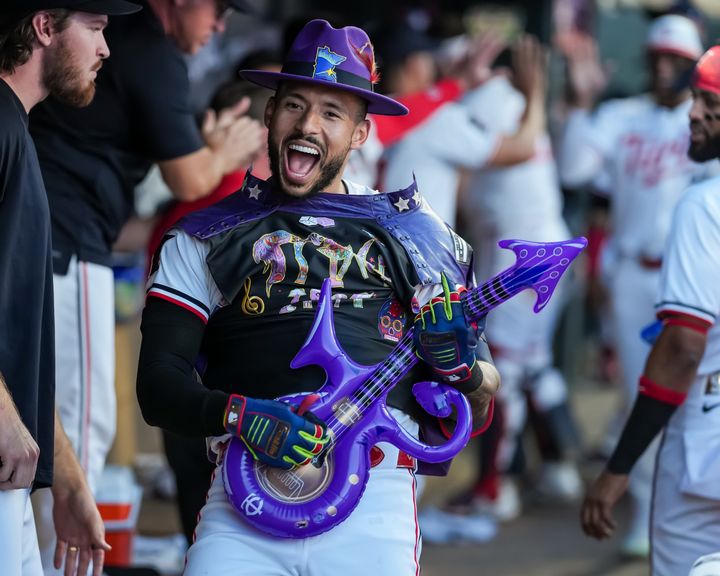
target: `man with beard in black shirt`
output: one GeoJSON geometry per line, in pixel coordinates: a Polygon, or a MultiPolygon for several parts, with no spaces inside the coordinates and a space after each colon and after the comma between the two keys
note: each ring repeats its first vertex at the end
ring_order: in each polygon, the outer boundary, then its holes
{"type": "Polygon", "coordinates": [[[35,147],[28,131],[28,111],[50,94],[77,106],[87,105],[94,96],[96,72],[109,54],[103,35],[109,14],[126,14],[140,9],[134,4],[120,0],[5,0],[0,10],[0,202],[0,511],[0,574],[13,576],[42,573],[28,491],[51,486],[55,501],[54,516],[58,539],[54,563],[59,569],[65,562],[67,574],[86,573],[91,560],[96,576],[102,572],[105,544],[103,523],[65,433],[55,415],[52,276],[49,211],[35,147]]]}
{"type": "MultiPolygon", "coordinates": [[[[116,425],[114,280],[111,265],[113,244],[134,210],[135,188],[155,163],[175,198],[185,201],[199,199],[214,190],[224,175],[237,169],[263,144],[260,123],[243,115],[244,104],[208,119],[199,130],[190,103],[190,85],[185,57],[195,53],[217,33],[222,33],[230,8],[245,8],[244,0],[146,0],[143,10],[126,18],[114,20],[107,28],[108,45],[113,56],[98,74],[96,95],[90,106],[78,110],[52,97],[33,110],[30,124],[48,194],[52,227],[56,346],[56,401],[62,422],[87,475],[89,485],[94,492],[114,438],[116,425]]],[[[42,558],[47,573],[53,547],[51,504],[43,498],[34,498],[42,558]]]]}

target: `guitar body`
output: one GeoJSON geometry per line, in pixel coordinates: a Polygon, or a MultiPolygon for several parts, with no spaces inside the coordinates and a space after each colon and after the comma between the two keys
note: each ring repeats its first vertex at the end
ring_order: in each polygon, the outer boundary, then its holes
{"type": "MultiPolygon", "coordinates": [[[[225,453],[223,471],[225,488],[231,503],[246,521],[260,530],[278,537],[302,538],[321,534],[343,521],[356,507],[363,493],[370,474],[370,450],[378,442],[389,442],[411,456],[428,463],[444,462],[451,459],[468,443],[472,426],[471,409],[465,396],[452,387],[434,382],[418,382],[411,390],[421,407],[430,415],[445,418],[455,411],[457,421],[453,434],[443,445],[435,446],[425,445],[402,428],[388,411],[386,403],[388,392],[418,361],[413,349],[413,328],[409,329],[388,358],[374,367],[356,364],[342,349],[334,331],[330,280],[324,280],[314,323],[303,346],[291,363],[292,368],[318,364],[327,374],[327,382],[315,393],[319,397],[310,407],[311,411],[326,424],[330,442],[312,463],[285,471],[257,462],[239,438],[232,438],[225,453]]],[[[514,251],[518,260],[515,265],[462,296],[466,316],[471,320],[478,319],[500,304],[526,288],[533,288],[539,296],[534,308],[537,313],[547,304],[562,274],[587,243],[583,237],[564,242],[541,243],[506,240],[499,245],[514,251]]],[[[298,407],[309,394],[297,394],[277,399],[298,407]]]]}
{"type": "MultiPolygon", "coordinates": [[[[298,367],[317,362],[327,370],[328,380],[316,393],[320,398],[310,406],[313,413],[329,426],[332,446],[318,461],[288,470],[270,467],[255,460],[239,439],[232,439],[226,451],[223,469],[226,491],[232,504],[249,523],[266,532],[279,537],[299,538],[317,535],[330,529],[345,519],[357,505],[367,483],[370,467],[370,450],[377,442],[389,442],[411,455],[428,462],[442,462],[452,458],[468,441],[472,424],[470,408],[466,398],[454,389],[432,382],[421,382],[414,385],[413,392],[421,405],[442,418],[450,414],[452,404],[457,410],[459,415],[454,436],[440,447],[427,447],[403,429],[387,410],[385,399],[390,388],[373,398],[372,404],[353,399],[353,394],[377,372],[381,365],[365,366],[354,363],[340,348],[334,332],[330,283],[326,280],[323,286],[314,325],[307,341],[290,366],[298,367]]],[[[278,398],[298,407],[307,393],[278,398]]]]}

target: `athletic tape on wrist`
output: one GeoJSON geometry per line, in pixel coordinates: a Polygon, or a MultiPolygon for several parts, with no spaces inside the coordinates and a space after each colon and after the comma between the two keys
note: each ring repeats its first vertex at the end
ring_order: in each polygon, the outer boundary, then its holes
{"type": "Polygon", "coordinates": [[[231,394],[228,400],[223,421],[225,429],[230,433],[238,437],[240,428],[242,422],[247,401],[244,396],[236,394],[231,394]]]}

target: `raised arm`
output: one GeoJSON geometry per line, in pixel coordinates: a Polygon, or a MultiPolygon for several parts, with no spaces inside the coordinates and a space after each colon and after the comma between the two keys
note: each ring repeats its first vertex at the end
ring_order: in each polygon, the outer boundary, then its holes
{"type": "Polygon", "coordinates": [[[603,143],[609,136],[607,129],[594,120],[590,115],[599,95],[604,91],[607,84],[607,76],[600,60],[597,44],[591,37],[578,35],[570,39],[562,47],[567,63],[567,95],[568,115],[559,147],[558,164],[560,179],[565,186],[574,187],[589,183],[603,168],[603,143]]]}

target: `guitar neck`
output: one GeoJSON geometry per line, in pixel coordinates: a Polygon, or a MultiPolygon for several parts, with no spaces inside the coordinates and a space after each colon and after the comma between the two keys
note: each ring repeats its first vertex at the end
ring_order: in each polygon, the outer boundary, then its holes
{"type": "MultiPolygon", "coordinates": [[[[514,267],[498,274],[477,288],[464,293],[463,300],[465,312],[470,320],[477,320],[496,307],[531,285],[545,269],[514,267]]],[[[352,404],[363,412],[374,400],[398,383],[418,361],[414,348],[413,335],[413,327],[410,328],[392,352],[373,374],[352,396],[352,404]]]]}
{"type": "Polygon", "coordinates": [[[379,366],[367,381],[352,394],[352,403],[359,407],[368,406],[376,398],[397,384],[415,365],[419,361],[415,353],[413,338],[413,329],[411,326],[406,333],[390,354],[379,366]]]}
{"type": "Polygon", "coordinates": [[[514,269],[510,270],[506,270],[498,274],[477,288],[468,291],[463,294],[462,300],[465,313],[469,320],[476,321],[483,317],[491,310],[511,298],[518,293],[528,287],[528,283],[519,282],[513,283],[513,279],[517,277],[518,269],[514,269]]]}

